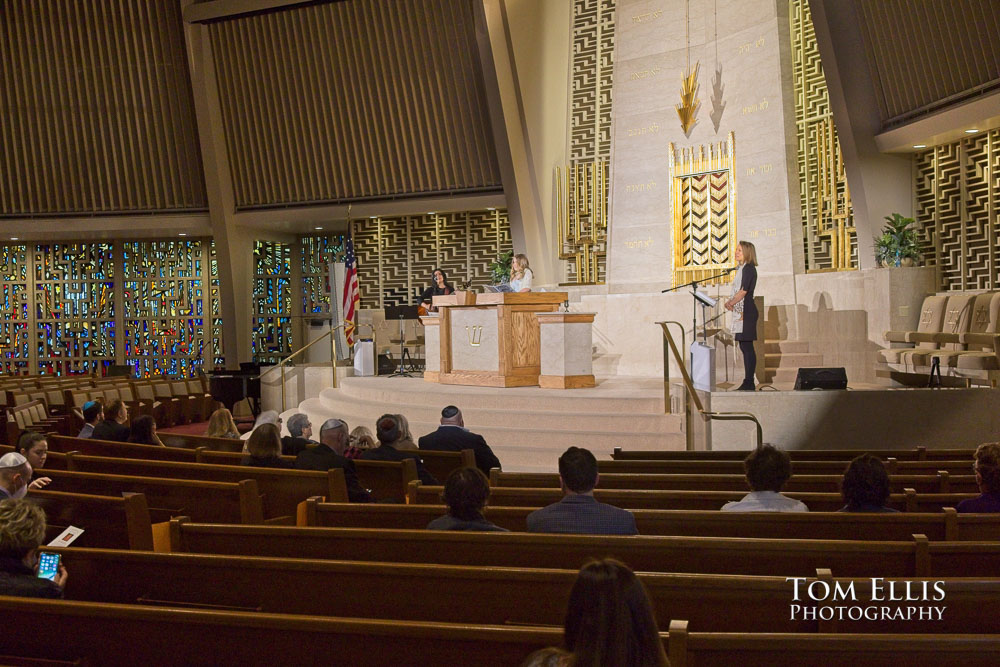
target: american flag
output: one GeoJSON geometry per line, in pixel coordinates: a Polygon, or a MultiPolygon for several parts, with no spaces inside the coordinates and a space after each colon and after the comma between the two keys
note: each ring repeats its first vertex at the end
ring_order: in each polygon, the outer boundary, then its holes
{"type": "Polygon", "coordinates": [[[348,346],[352,346],[355,342],[353,337],[356,327],[356,315],[360,298],[356,261],[352,237],[348,235],[345,246],[345,275],[342,305],[345,327],[344,331],[348,346]]]}

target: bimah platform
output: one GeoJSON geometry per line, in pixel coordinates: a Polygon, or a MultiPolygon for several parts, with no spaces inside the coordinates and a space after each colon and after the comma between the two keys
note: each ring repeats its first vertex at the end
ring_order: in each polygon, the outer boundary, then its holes
{"type": "Polygon", "coordinates": [[[457,292],[451,295],[433,297],[433,303],[438,309],[438,315],[422,317],[427,347],[427,364],[424,376],[425,381],[447,384],[504,387],[539,385],[540,371],[540,328],[535,313],[555,312],[569,296],[565,292],[487,293],[457,292]],[[435,356],[432,347],[439,351],[435,356]]]}

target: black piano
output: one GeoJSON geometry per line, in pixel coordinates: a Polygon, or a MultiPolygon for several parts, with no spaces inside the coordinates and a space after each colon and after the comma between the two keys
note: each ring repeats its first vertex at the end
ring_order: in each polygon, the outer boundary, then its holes
{"type": "Polygon", "coordinates": [[[209,387],[212,397],[222,403],[232,413],[234,405],[245,398],[249,400],[251,410],[255,418],[259,413],[259,402],[261,397],[260,366],[252,363],[241,363],[239,372],[226,370],[209,372],[209,387]]]}

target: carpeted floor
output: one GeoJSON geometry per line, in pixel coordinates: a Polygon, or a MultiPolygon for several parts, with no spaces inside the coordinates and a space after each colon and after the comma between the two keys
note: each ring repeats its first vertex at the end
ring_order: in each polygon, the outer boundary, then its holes
{"type": "Polygon", "coordinates": [[[199,422],[167,428],[157,428],[159,432],[184,434],[193,435],[203,435],[207,432],[208,422],[199,422]]]}

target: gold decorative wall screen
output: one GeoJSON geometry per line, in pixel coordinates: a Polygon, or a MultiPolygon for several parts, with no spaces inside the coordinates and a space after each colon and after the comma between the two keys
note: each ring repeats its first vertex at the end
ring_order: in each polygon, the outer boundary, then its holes
{"type": "MultiPolygon", "coordinates": [[[[736,220],[735,135],[730,132],[726,141],[708,145],[695,148],[676,149],[673,143],[669,143],[670,181],[672,190],[673,233],[673,265],[672,280],[674,286],[705,278],[735,266],[736,220]]],[[[706,281],[711,285],[728,279],[706,281]]]]}
{"type": "Polygon", "coordinates": [[[798,145],[798,166],[806,269],[810,272],[851,270],[857,268],[857,242],[850,196],[838,137],[833,122],[828,93],[807,0],[790,0],[792,64],[798,145]]]}
{"type": "Polygon", "coordinates": [[[463,281],[471,281],[474,288],[490,283],[489,266],[499,254],[512,249],[509,220],[506,209],[481,210],[394,217],[378,217],[354,220],[351,224],[358,269],[361,307],[365,309],[414,304],[424,288],[430,286],[433,268],[441,268],[446,272],[449,280],[457,289],[463,281]]]}
{"type": "Polygon", "coordinates": [[[608,159],[599,159],[578,162],[555,170],[556,184],[558,237],[560,245],[559,259],[571,262],[569,269],[573,279],[570,284],[599,284],[604,282],[608,220],[608,159]]]}
{"type": "Polygon", "coordinates": [[[611,137],[612,86],[615,40],[615,16],[617,0],[573,0],[572,9],[571,67],[569,123],[570,163],[554,170],[559,248],[559,259],[567,262],[566,284],[602,284],[605,278],[606,240],[608,221],[608,180],[611,137]]]}
{"type": "Polygon", "coordinates": [[[938,287],[947,290],[1000,290],[1000,130],[991,130],[951,144],[940,145],[918,154],[915,160],[915,215],[925,243],[924,264],[938,266],[938,287]]]}

